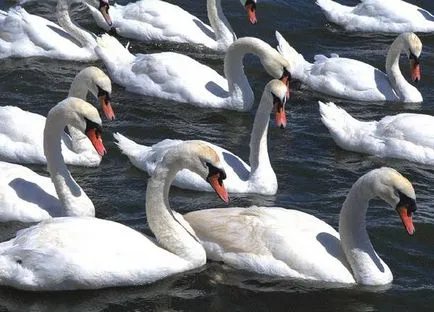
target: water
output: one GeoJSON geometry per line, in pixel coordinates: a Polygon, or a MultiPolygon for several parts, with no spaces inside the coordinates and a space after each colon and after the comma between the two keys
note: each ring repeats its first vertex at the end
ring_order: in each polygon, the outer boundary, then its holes
{"type": "MultiPolygon", "coordinates": [[[[269,133],[269,154],[279,182],[279,192],[274,196],[246,195],[231,195],[231,206],[265,205],[298,209],[314,215],[337,227],[339,210],[349,189],[358,177],[370,170],[385,165],[395,168],[411,180],[417,193],[418,210],[414,217],[416,232],[413,237],[407,236],[397,215],[383,203],[373,200],[367,217],[369,235],[377,251],[394,273],[394,284],[381,288],[349,287],[280,279],[237,271],[218,263],[210,263],[194,271],[177,275],[148,286],[58,293],[30,293],[0,287],[0,310],[19,311],[304,311],[431,311],[434,304],[434,251],[433,247],[434,219],[432,185],[434,168],[402,160],[384,159],[345,151],[336,146],[319,117],[317,99],[328,99],[305,90],[295,89],[287,109],[288,126],[285,130],[277,129],[271,122],[269,133]]],[[[120,132],[142,144],[152,144],[166,138],[207,140],[220,145],[248,160],[248,142],[254,114],[205,109],[129,93],[119,86],[113,85],[113,102],[117,118],[113,123],[104,123],[104,141],[109,152],[98,169],[71,167],[71,172],[95,204],[97,216],[123,223],[149,235],[144,208],[147,175],[132,166],[113,144],[112,132],[120,132]]],[[[275,46],[274,30],[278,29],[287,40],[310,61],[316,53],[333,53],[362,60],[383,69],[388,46],[394,39],[393,35],[364,35],[348,33],[327,22],[313,1],[293,0],[275,0],[259,1],[257,13],[259,24],[250,26],[238,1],[223,0],[224,11],[238,36],[256,36],[275,46]]],[[[90,64],[34,58],[0,60],[0,105],[17,105],[24,109],[46,115],[50,108],[65,97],[70,83],[77,72],[90,64]]],[[[422,59],[422,80],[418,86],[424,97],[423,104],[375,104],[338,102],[355,117],[367,120],[404,112],[434,114],[433,68],[434,36],[420,35],[424,45],[422,59]]],[[[171,206],[181,213],[223,205],[214,194],[189,191],[172,188],[170,195],[171,206]]],[[[132,51],[143,53],[182,49],[185,53],[222,72],[222,56],[175,45],[148,45],[131,40],[132,51]]],[[[248,56],[245,61],[245,68],[258,100],[266,83],[270,80],[255,57],[248,56]]],[[[86,28],[99,33],[86,9],[79,4],[73,8],[73,18],[86,28]]],[[[182,0],[175,3],[206,21],[205,1],[182,0]]],[[[53,20],[52,6],[31,4],[27,7],[29,12],[36,12],[53,20]]],[[[434,12],[434,2],[414,0],[411,2],[434,12]]],[[[46,173],[44,166],[31,166],[37,172],[46,173]]],[[[0,2],[0,8],[11,6],[13,1],[0,2]]],[[[403,58],[401,66],[406,75],[407,62],[403,58]]],[[[100,61],[93,64],[104,68],[100,61]]],[[[358,1],[344,1],[352,5],[358,1]]]]}

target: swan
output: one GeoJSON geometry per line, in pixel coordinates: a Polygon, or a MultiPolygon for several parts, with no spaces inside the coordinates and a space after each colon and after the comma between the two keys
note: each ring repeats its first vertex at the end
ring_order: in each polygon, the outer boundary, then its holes
{"type": "Polygon", "coordinates": [[[404,79],[399,67],[399,58],[402,51],[409,56],[413,81],[418,82],[420,78],[420,70],[419,59],[422,49],[422,43],[415,33],[404,33],[399,35],[390,46],[386,59],[386,73],[368,64],[352,59],[338,57],[335,53],[329,58],[323,55],[316,55],[314,64],[305,61],[302,55],[297,53],[277,31],[276,37],[279,43],[278,49],[291,64],[291,77],[299,80],[310,88],[321,93],[344,99],[363,101],[389,101],[412,102],[423,102],[422,94],[413,86],[404,79]]]}
{"type": "Polygon", "coordinates": [[[384,285],[392,282],[393,276],[390,269],[374,250],[367,233],[365,216],[370,200],[378,196],[396,209],[409,235],[413,234],[415,229],[412,220],[412,213],[416,210],[415,193],[411,183],[394,169],[384,167],[369,172],[358,179],[351,189],[341,209],[339,221],[339,233],[324,221],[304,212],[277,207],[262,207],[214,209],[195,211],[185,214],[184,218],[194,230],[207,252],[207,258],[223,262],[236,268],[268,275],[337,283],[372,285],[384,285]]]}
{"type": "MultiPolygon", "coordinates": [[[[221,5],[221,0],[207,0],[207,7],[208,17],[211,26],[204,23],[196,17],[187,12],[180,7],[164,1],[156,0],[141,0],[124,6],[117,4],[110,7],[110,13],[116,33],[124,37],[146,42],[155,42],[166,41],[178,43],[188,43],[197,45],[201,45],[214,50],[225,52],[232,43],[236,40],[236,36],[224,14],[221,5]]],[[[242,5],[246,8],[250,22],[255,25],[256,21],[256,0],[241,0],[242,5]]],[[[99,12],[95,7],[88,5],[93,17],[99,26],[107,31],[111,30],[99,12]]]]}
{"type": "Polygon", "coordinates": [[[328,20],[343,27],[349,31],[382,32],[396,33],[411,32],[434,32],[434,16],[426,10],[401,0],[389,0],[385,1],[379,0],[361,0],[361,3],[353,7],[342,5],[330,0],[317,0],[316,2],[323,11],[328,20]]]}
{"type": "Polygon", "coordinates": [[[72,177],[65,164],[61,152],[61,139],[65,126],[69,124],[86,134],[89,138],[97,152],[102,156],[105,152],[101,137],[101,120],[97,110],[90,104],[78,98],[70,97],[60,102],[49,111],[44,130],[44,152],[47,159],[47,164],[51,179],[40,175],[23,166],[6,162],[0,162],[0,169],[2,173],[0,177],[0,222],[8,221],[37,222],[53,217],[66,216],[95,216],[95,210],[92,202],[72,177]]]}
{"type": "MultiPolygon", "coordinates": [[[[52,22],[39,16],[30,14],[23,8],[19,6],[10,8],[7,12],[0,10],[0,58],[15,57],[27,57],[40,56],[68,60],[82,61],[85,62],[99,59],[94,50],[96,43],[95,36],[76,25],[71,20],[69,14],[70,5],[74,2],[86,1],[93,5],[99,3],[100,11],[104,12],[104,15],[107,19],[107,23],[111,23],[109,16],[107,14],[108,4],[108,0],[93,1],[95,0],[58,0],[56,11],[56,15],[59,25],[52,22]]],[[[27,1],[21,1],[22,4],[27,1]]]]}
{"type": "MultiPolygon", "coordinates": [[[[278,186],[277,179],[270,162],[267,145],[267,136],[270,114],[274,109],[276,116],[276,126],[283,128],[286,126],[286,121],[285,108],[287,88],[285,84],[279,80],[275,79],[270,82],[266,85],[259,105],[255,117],[251,134],[250,145],[250,153],[249,160],[251,167],[240,158],[234,154],[222,148],[211,143],[202,141],[213,149],[219,156],[227,177],[225,184],[228,191],[236,193],[257,193],[267,195],[274,195],[277,191],[278,186]]],[[[182,144],[183,140],[174,140],[166,139],[150,147],[138,144],[118,133],[114,133],[114,137],[117,141],[116,143],[124,154],[128,156],[133,165],[151,174],[154,172],[156,166],[170,149],[174,146],[182,144]]],[[[212,188],[196,174],[186,169],[179,172],[176,176],[173,184],[179,187],[187,189],[205,191],[212,191],[212,188]]]]}
{"type": "Polygon", "coordinates": [[[210,183],[222,200],[228,202],[228,196],[223,183],[225,176],[217,154],[205,144],[195,141],[187,141],[172,148],[165,156],[148,182],[146,194],[146,213],[149,225],[156,237],[158,244],[144,235],[122,224],[102,219],[85,217],[67,217],[50,219],[24,230],[18,232],[16,237],[0,244],[0,284],[22,289],[35,291],[84,289],[147,284],[174,274],[200,267],[206,263],[206,253],[191,229],[179,214],[174,215],[169,205],[168,195],[171,182],[179,170],[186,168],[193,171],[210,183]]]}
{"type": "MultiPolygon", "coordinates": [[[[10,162],[32,164],[46,164],[47,161],[44,154],[43,145],[43,136],[46,119],[44,116],[23,110],[15,106],[0,107],[0,155],[0,160],[10,162]]],[[[114,114],[111,106],[110,95],[112,90],[111,85],[111,81],[103,71],[96,67],[91,66],[84,69],[77,74],[72,83],[69,92],[68,97],[75,97],[85,100],[88,92],[92,93],[98,100],[102,109],[109,120],[114,119],[114,114]]],[[[101,156],[97,153],[85,134],[72,127],[68,127],[70,136],[62,132],[62,153],[66,164],[93,167],[98,166],[101,161],[101,156]]]]}
{"type": "Polygon", "coordinates": [[[403,113],[392,116],[387,116],[378,121],[360,121],[355,119],[344,110],[333,103],[326,103],[319,102],[319,107],[321,115],[321,120],[328,129],[335,142],[343,149],[383,157],[389,157],[403,159],[429,165],[434,165],[434,117],[429,115],[409,113],[403,113]]]}
{"type": "Polygon", "coordinates": [[[224,64],[224,78],[213,69],[200,63],[185,55],[171,52],[166,52],[150,54],[140,54],[134,55],[121,45],[117,39],[107,34],[103,34],[97,41],[98,45],[95,50],[104,62],[113,81],[125,87],[128,91],[190,104],[201,107],[223,108],[244,111],[248,111],[253,107],[254,95],[243,69],[242,59],[246,53],[252,53],[258,56],[266,71],[275,78],[287,79],[291,68],[287,68],[288,62],[274,49],[262,40],[251,37],[244,37],[236,40],[229,48],[225,55],[224,64]]]}

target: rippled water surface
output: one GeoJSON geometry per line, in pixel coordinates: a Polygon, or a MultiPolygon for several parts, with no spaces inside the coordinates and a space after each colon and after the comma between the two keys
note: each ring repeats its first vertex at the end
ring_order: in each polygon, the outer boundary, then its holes
{"type": "MultiPolygon", "coordinates": [[[[337,227],[339,210],[349,189],[359,176],[374,168],[387,165],[398,170],[412,181],[417,194],[418,210],[414,217],[416,232],[413,237],[407,236],[396,214],[382,202],[373,201],[367,217],[367,227],[376,250],[394,273],[393,285],[381,288],[347,287],[272,278],[234,270],[218,263],[210,263],[197,270],[177,275],[148,286],[90,291],[54,293],[28,293],[6,288],[0,288],[0,309],[15,311],[269,311],[431,311],[434,304],[434,219],[433,196],[434,168],[402,160],[384,159],[345,151],[336,146],[319,117],[317,100],[326,98],[299,88],[295,88],[287,108],[288,126],[285,130],[277,129],[271,121],[268,139],[270,157],[279,182],[279,191],[275,196],[245,195],[231,195],[231,206],[265,205],[298,209],[314,215],[337,227]]],[[[220,145],[248,160],[248,142],[254,114],[201,108],[126,92],[123,87],[114,84],[112,97],[117,119],[111,123],[104,123],[104,139],[108,154],[97,169],[71,167],[71,172],[95,204],[98,217],[118,221],[148,234],[144,204],[147,175],[132,166],[126,157],[121,154],[113,142],[112,134],[118,131],[143,144],[152,144],[166,138],[207,140],[220,145]]],[[[279,30],[297,50],[310,61],[316,53],[333,53],[362,60],[384,69],[386,50],[395,37],[390,35],[348,33],[327,22],[314,1],[294,0],[258,0],[258,25],[249,25],[238,0],[223,0],[224,11],[238,36],[256,36],[275,46],[274,30],[279,30]]],[[[24,109],[46,115],[49,109],[66,96],[70,83],[77,72],[90,64],[37,58],[0,60],[0,105],[16,105],[24,109]]],[[[434,36],[425,34],[420,36],[424,44],[422,63],[422,80],[418,85],[425,101],[420,104],[379,103],[375,104],[339,102],[348,112],[358,118],[366,120],[404,112],[434,114],[433,68],[434,36]]],[[[161,44],[149,45],[130,40],[133,53],[148,53],[170,50],[183,52],[221,72],[223,68],[223,56],[183,46],[161,44]]],[[[172,207],[181,213],[222,205],[214,194],[189,191],[172,188],[170,195],[172,207]]],[[[245,60],[245,69],[258,101],[265,85],[270,80],[256,57],[248,56],[245,60]]],[[[71,16],[83,26],[96,33],[101,33],[84,6],[76,5],[71,16]]],[[[171,1],[206,21],[206,1],[181,0],[171,1]]],[[[27,10],[54,20],[54,6],[47,4],[29,4],[27,10]]],[[[411,0],[411,2],[434,12],[434,1],[411,0]]],[[[13,1],[0,1],[0,8],[12,7],[13,1]]],[[[36,171],[46,173],[45,167],[32,166],[36,171]]],[[[402,64],[404,75],[408,70],[403,56],[402,64]]],[[[352,5],[358,1],[342,1],[352,5]]],[[[124,45],[129,40],[120,38],[124,45]]],[[[100,61],[96,66],[105,67],[100,61]]]]}

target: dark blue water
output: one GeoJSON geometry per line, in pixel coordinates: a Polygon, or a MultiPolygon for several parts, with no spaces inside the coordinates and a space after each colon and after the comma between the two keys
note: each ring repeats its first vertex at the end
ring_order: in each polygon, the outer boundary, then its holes
{"type": "MultiPolygon", "coordinates": [[[[434,168],[402,160],[384,159],[345,151],[337,147],[319,117],[317,99],[329,99],[296,87],[287,109],[288,127],[283,131],[270,122],[269,149],[271,161],[279,180],[279,191],[275,196],[245,195],[231,195],[231,206],[265,205],[298,209],[314,215],[337,227],[339,210],[351,185],[363,174],[372,169],[384,166],[394,167],[413,182],[417,196],[418,210],[414,217],[416,232],[413,237],[407,236],[397,215],[382,202],[373,201],[367,217],[369,234],[377,251],[394,273],[393,285],[381,288],[345,287],[273,278],[234,270],[219,263],[210,263],[198,270],[177,275],[148,286],[88,291],[33,294],[6,288],[0,288],[0,309],[17,311],[312,311],[431,311],[434,304],[434,215],[432,187],[434,180],[434,168]]],[[[184,104],[128,93],[120,86],[114,84],[112,97],[117,119],[113,122],[104,124],[104,141],[109,152],[98,169],[71,167],[71,172],[95,204],[98,217],[118,221],[148,234],[144,204],[147,175],[132,166],[113,144],[112,133],[118,131],[143,144],[152,144],[166,138],[207,140],[225,147],[248,161],[248,142],[254,114],[198,108],[184,104]]],[[[259,1],[257,15],[259,24],[249,25],[238,0],[223,0],[224,11],[238,36],[256,36],[275,46],[274,30],[278,30],[309,61],[318,53],[337,53],[342,56],[356,58],[384,69],[385,55],[394,35],[348,33],[328,23],[313,1],[293,0],[275,0],[259,1]]],[[[51,107],[66,96],[70,83],[77,72],[90,64],[36,58],[0,60],[0,105],[16,105],[27,110],[45,115],[51,107]]],[[[375,104],[339,102],[351,115],[366,120],[404,112],[434,114],[433,68],[434,35],[423,33],[422,80],[418,86],[424,98],[423,104],[375,104]]],[[[214,194],[173,189],[170,194],[172,208],[182,213],[222,205],[214,194]]],[[[179,50],[222,72],[222,56],[195,50],[190,47],[164,44],[150,45],[130,40],[133,53],[147,53],[168,50],[179,50]]],[[[245,69],[258,100],[269,79],[255,57],[250,56],[245,59],[245,69]]],[[[72,15],[83,27],[101,33],[84,6],[76,5],[72,15]]],[[[205,1],[171,1],[206,21],[205,1]]],[[[30,4],[26,9],[54,20],[54,6],[30,4]]],[[[411,0],[411,2],[434,12],[434,1],[411,0]]],[[[31,166],[38,172],[47,172],[43,166],[31,166]]],[[[0,8],[12,6],[13,1],[6,1],[0,8]]],[[[407,63],[403,58],[402,67],[405,74],[407,63]]],[[[352,5],[358,1],[340,1],[352,5]]],[[[100,61],[92,64],[105,68],[100,61]]]]}

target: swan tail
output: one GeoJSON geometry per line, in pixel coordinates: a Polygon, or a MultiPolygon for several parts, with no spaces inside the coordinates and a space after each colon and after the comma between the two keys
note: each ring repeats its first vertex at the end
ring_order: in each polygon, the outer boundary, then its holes
{"type": "Polygon", "coordinates": [[[103,34],[101,37],[97,38],[97,46],[95,50],[99,57],[103,60],[105,64],[109,66],[111,65],[115,67],[114,70],[118,66],[128,64],[132,62],[136,57],[127,50],[116,38],[107,34],[103,34]]]}
{"type": "Polygon", "coordinates": [[[124,136],[119,133],[114,133],[114,137],[116,141],[115,143],[119,148],[123,154],[127,155],[130,160],[133,164],[135,166],[141,169],[146,170],[142,165],[142,160],[147,158],[148,154],[153,148],[148,146],[138,144],[132,140],[124,136]]]}
{"type": "Polygon", "coordinates": [[[368,128],[364,127],[365,131],[369,129],[369,123],[363,122],[356,119],[349,114],[343,109],[337,106],[333,102],[325,103],[319,101],[319,109],[321,116],[321,120],[328,129],[333,138],[339,146],[345,149],[349,149],[347,146],[349,142],[356,141],[355,138],[360,137],[360,133],[363,126],[368,126],[368,128]]]}
{"type": "Polygon", "coordinates": [[[348,11],[352,9],[353,8],[348,6],[342,5],[340,4],[331,0],[317,0],[316,3],[324,12],[327,15],[334,13],[339,13],[344,11],[348,11]]]}
{"type": "Polygon", "coordinates": [[[277,49],[280,54],[289,62],[291,71],[291,76],[299,80],[303,74],[303,69],[306,62],[303,56],[296,51],[278,31],[276,31],[275,34],[278,44],[277,49]]]}

